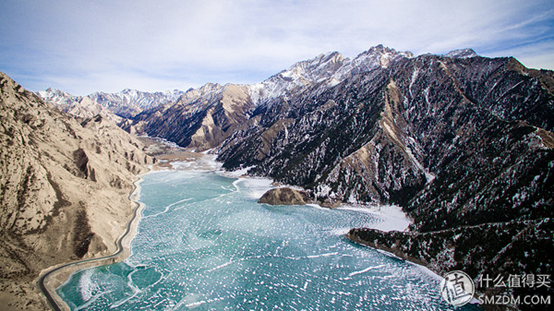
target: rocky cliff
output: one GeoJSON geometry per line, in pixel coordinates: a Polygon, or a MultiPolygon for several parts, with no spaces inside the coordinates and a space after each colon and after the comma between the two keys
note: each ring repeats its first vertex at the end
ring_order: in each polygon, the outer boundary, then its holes
{"type": "Polygon", "coordinates": [[[9,309],[47,309],[36,289],[33,281],[42,269],[70,260],[108,254],[116,250],[115,241],[123,231],[133,211],[133,205],[128,198],[137,174],[144,171],[152,159],[143,153],[141,143],[119,128],[111,121],[101,116],[77,120],[45,103],[36,95],[27,91],[4,74],[0,72],[0,228],[1,232],[0,255],[0,302],[9,309]]]}

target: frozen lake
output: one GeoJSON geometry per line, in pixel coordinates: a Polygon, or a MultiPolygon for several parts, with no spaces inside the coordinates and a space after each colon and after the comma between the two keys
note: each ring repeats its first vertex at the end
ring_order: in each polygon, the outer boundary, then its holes
{"type": "Polygon", "coordinates": [[[420,267],[388,256],[370,248],[354,244],[342,237],[351,227],[367,227],[380,228],[402,225],[402,219],[354,208],[326,209],[315,206],[272,206],[255,203],[269,186],[269,181],[263,180],[227,178],[212,172],[192,171],[166,171],[147,174],[141,184],[140,201],[146,205],[139,224],[138,232],[131,244],[132,255],[124,262],[78,271],[57,291],[73,310],[355,310],[455,310],[440,298],[439,281],[420,267]]]}

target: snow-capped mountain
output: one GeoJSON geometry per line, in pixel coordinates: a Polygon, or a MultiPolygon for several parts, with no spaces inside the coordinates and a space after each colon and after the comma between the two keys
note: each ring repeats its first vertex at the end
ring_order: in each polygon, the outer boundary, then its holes
{"type": "Polygon", "coordinates": [[[209,83],[198,89],[192,89],[188,91],[175,103],[158,107],[142,112],[126,123],[122,124],[123,128],[133,133],[146,134],[153,136],[162,137],[183,146],[193,147],[200,151],[210,149],[219,145],[248,120],[254,105],[249,95],[249,87],[245,86],[229,84],[224,86],[209,83]]]}
{"type": "MultiPolygon", "coordinates": [[[[322,88],[335,86],[350,76],[370,71],[380,67],[386,68],[388,64],[403,58],[412,58],[413,54],[409,52],[401,52],[378,45],[352,59],[343,57],[339,52],[333,52],[319,55],[313,59],[299,62],[262,82],[255,84],[243,86],[237,86],[249,109],[277,98],[287,99],[293,93],[304,88],[317,86],[322,88]]],[[[119,123],[126,119],[132,119],[143,111],[148,115],[156,111],[158,115],[167,109],[161,107],[178,101],[178,106],[171,108],[190,106],[185,108],[189,113],[201,111],[219,99],[228,87],[209,83],[197,89],[191,89],[185,92],[178,90],[151,93],[128,89],[115,93],[98,92],[85,96],[75,96],[65,92],[51,89],[37,92],[44,100],[57,106],[62,110],[71,114],[88,118],[95,114],[101,114],[119,123]]],[[[134,128],[149,131],[138,126],[134,128]]],[[[207,146],[214,147],[212,143],[207,146]]]]}
{"type": "Polygon", "coordinates": [[[57,106],[65,112],[81,117],[87,118],[97,114],[103,115],[119,123],[125,118],[130,118],[147,109],[151,109],[160,105],[164,105],[178,100],[185,92],[178,90],[159,92],[144,92],[135,90],[127,89],[117,93],[110,93],[98,92],[85,96],[75,96],[65,92],[49,88],[45,91],[40,91],[36,93],[46,101],[57,106]]]}
{"type": "Polygon", "coordinates": [[[478,56],[478,54],[472,49],[457,49],[459,50],[455,50],[451,51],[445,55],[445,57],[456,58],[469,58],[478,56]]]}
{"type": "MultiPolygon", "coordinates": [[[[228,169],[255,165],[250,173],[272,177],[283,182],[308,187],[324,199],[355,202],[370,202],[406,204],[419,191],[439,175],[436,165],[440,159],[430,160],[429,149],[440,155],[453,150],[446,150],[434,139],[446,135],[460,141],[460,131],[477,131],[461,123],[446,123],[434,128],[425,127],[443,121],[455,111],[478,107],[476,111],[457,113],[482,118],[498,118],[507,122],[522,121],[550,132],[554,127],[554,111],[552,93],[548,88],[552,74],[527,69],[513,58],[490,59],[477,56],[472,49],[457,50],[445,55],[422,55],[415,58],[412,53],[376,46],[350,60],[337,52],[323,54],[313,59],[300,62],[260,83],[247,86],[208,84],[197,90],[189,90],[176,103],[145,111],[123,126],[128,130],[164,138],[184,146],[203,150],[218,148],[221,160],[228,169]],[[382,144],[391,145],[390,157],[384,165],[382,144]],[[462,109],[468,102],[472,104],[462,109]]],[[[475,119],[467,119],[473,127],[477,127],[475,119]]]]}
{"type": "Polygon", "coordinates": [[[291,91],[311,85],[318,85],[326,87],[330,87],[336,85],[352,75],[368,72],[380,67],[387,67],[389,63],[394,62],[402,58],[413,58],[412,52],[400,52],[380,45],[371,48],[367,51],[360,54],[353,59],[346,58],[338,52],[333,52],[320,55],[313,59],[300,62],[260,83],[249,86],[250,96],[255,104],[260,104],[265,101],[280,97],[286,96],[291,91]]]}
{"type": "Polygon", "coordinates": [[[122,117],[127,118],[131,117],[141,112],[141,111],[174,102],[185,93],[183,91],[177,90],[161,92],[146,92],[128,89],[125,89],[118,93],[107,93],[99,92],[88,95],[89,98],[112,111],[116,114],[122,117]]]}
{"type": "Polygon", "coordinates": [[[379,45],[362,53],[353,59],[345,58],[338,52],[322,54],[312,59],[299,62],[262,82],[250,85],[237,85],[229,84],[224,86],[209,83],[198,89],[192,89],[188,91],[174,104],[147,110],[133,118],[133,122],[128,122],[122,126],[129,131],[163,137],[184,146],[193,147],[201,151],[219,146],[226,139],[233,134],[236,127],[244,125],[258,106],[267,109],[281,100],[288,101],[308,89],[316,88],[323,90],[335,86],[350,77],[369,72],[378,68],[387,68],[388,65],[401,59],[414,57],[411,52],[401,52],[379,45]]]}
{"type": "Polygon", "coordinates": [[[85,97],[75,96],[63,91],[49,88],[45,91],[40,91],[36,93],[46,102],[52,104],[62,111],[81,118],[90,118],[99,114],[117,123],[121,122],[123,118],[117,115],[112,111],[87,96],[85,97]]]}

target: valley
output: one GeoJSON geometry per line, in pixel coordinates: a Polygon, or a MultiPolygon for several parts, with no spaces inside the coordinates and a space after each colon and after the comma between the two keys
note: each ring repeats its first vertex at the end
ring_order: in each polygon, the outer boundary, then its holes
{"type": "MultiPolygon", "coordinates": [[[[224,169],[272,179],[275,183],[304,189],[307,201],[330,207],[349,205],[361,206],[398,205],[413,222],[407,230],[386,232],[362,226],[350,228],[346,238],[421,264],[441,275],[452,270],[464,270],[477,282],[481,275],[552,274],[553,260],[546,252],[552,246],[554,191],[554,71],[529,69],[512,57],[489,58],[480,56],[470,49],[459,50],[443,55],[426,54],[417,56],[378,45],[349,59],[334,51],[297,63],[261,82],[249,85],[209,83],[197,89],[153,93],[125,90],[116,94],[97,93],[81,97],[50,89],[37,95],[25,90],[7,76],[2,76],[2,214],[3,245],[2,296],[21,308],[16,298],[32,291],[29,282],[45,268],[70,260],[108,255],[115,250],[115,243],[133,209],[128,197],[135,179],[158,159],[158,167],[169,169],[199,158],[194,152],[216,156],[224,169]],[[56,248],[55,256],[49,252],[53,244],[56,248]]],[[[514,294],[507,289],[480,288],[481,293],[514,294]]],[[[21,303],[47,308],[37,295],[21,303]]],[[[534,289],[521,287],[513,292],[518,295],[530,294],[534,289]]],[[[550,286],[539,289],[540,295],[553,295],[550,286]]]]}

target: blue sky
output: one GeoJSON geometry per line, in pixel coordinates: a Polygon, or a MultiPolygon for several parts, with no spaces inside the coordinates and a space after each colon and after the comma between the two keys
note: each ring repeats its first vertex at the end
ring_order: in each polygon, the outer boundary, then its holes
{"type": "Polygon", "coordinates": [[[259,82],[299,61],[312,58],[324,52],[337,51],[348,57],[353,57],[375,45],[381,44],[402,51],[411,51],[417,55],[427,53],[443,54],[454,49],[472,47],[482,56],[514,56],[528,67],[554,69],[554,1],[513,0],[497,1],[480,0],[458,1],[433,0],[429,1],[400,0],[386,1],[360,0],[307,1],[291,0],[272,1],[238,0],[231,1],[211,0],[159,0],[155,1],[137,0],[0,0],[0,69],[28,89],[35,91],[53,87],[78,95],[85,95],[96,91],[115,92],[128,88],[150,91],[198,87],[208,82],[227,83],[252,83],[259,82]]]}

